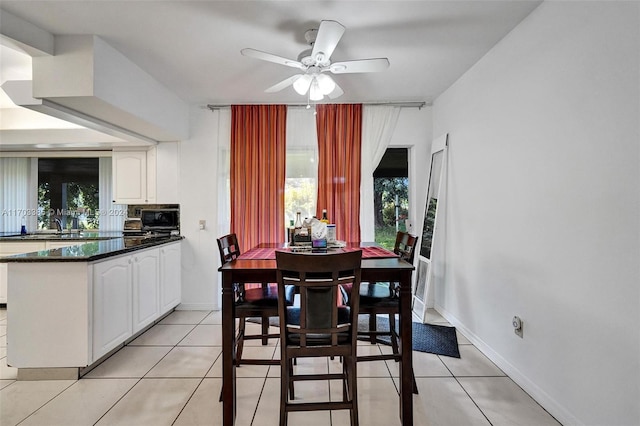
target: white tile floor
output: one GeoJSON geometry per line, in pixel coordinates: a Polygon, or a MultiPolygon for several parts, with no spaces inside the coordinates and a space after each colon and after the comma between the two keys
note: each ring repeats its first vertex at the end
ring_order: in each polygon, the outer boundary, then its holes
{"type": "MultiPolygon", "coordinates": [[[[0,422],[1,426],[22,425],[128,425],[220,425],[222,416],[218,398],[221,386],[221,324],[219,312],[191,311],[176,311],[77,381],[15,381],[16,370],[6,365],[6,309],[0,309],[0,422]]],[[[413,397],[415,425],[559,425],[552,417],[466,339],[459,333],[461,359],[414,352],[414,368],[420,394],[413,397]]],[[[395,361],[358,363],[360,425],[399,425],[397,383],[398,369],[395,361]]],[[[279,366],[245,366],[238,368],[238,408],[236,425],[277,426],[279,399],[279,366]]],[[[348,411],[293,413],[290,417],[290,425],[349,425],[348,411]]],[[[302,382],[297,387],[297,397],[311,400],[341,393],[340,388],[322,383],[302,382]]],[[[261,346],[259,341],[249,341],[245,350],[246,357],[279,356],[274,338],[268,346],[261,346]]],[[[325,360],[313,362],[299,360],[299,368],[322,371],[339,368],[337,361],[325,360]]],[[[363,353],[379,353],[390,348],[362,342],[358,349],[363,353]]],[[[445,320],[434,312],[432,322],[446,324],[445,320]]]]}

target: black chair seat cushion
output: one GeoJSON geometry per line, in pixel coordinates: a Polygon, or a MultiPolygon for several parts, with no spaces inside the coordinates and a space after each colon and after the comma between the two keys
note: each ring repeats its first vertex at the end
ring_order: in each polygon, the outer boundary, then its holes
{"type": "MultiPolygon", "coordinates": [[[[278,304],[278,297],[277,284],[271,283],[265,287],[247,288],[245,290],[244,300],[236,303],[237,306],[272,307],[277,308],[278,304]]],[[[295,286],[290,285],[285,287],[285,294],[286,304],[289,306],[293,305],[295,294],[295,286]]]]}
{"type": "MultiPolygon", "coordinates": [[[[307,346],[320,346],[330,344],[330,334],[307,334],[307,346]]],[[[300,307],[289,307],[287,310],[287,325],[300,325],[300,307]]],[[[338,307],[338,324],[348,324],[350,317],[350,308],[346,306],[338,307]]],[[[295,345],[299,345],[300,341],[300,335],[296,333],[288,333],[288,343],[295,345]]],[[[350,338],[350,331],[346,331],[343,333],[338,333],[338,343],[342,344],[348,342],[350,338]]],[[[314,320],[327,321],[330,325],[330,319],[327,314],[327,318],[321,318],[315,317],[314,320]]],[[[318,328],[323,327],[319,323],[318,328]]],[[[329,327],[329,325],[324,326],[329,327]]]]}
{"type": "MultiPolygon", "coordinates": [[[[373,282],[375,283],[362,282],[360,288],[360,306],[365,306],[373,304],[383,304],[387,303],[391,305],[398,303],[398,299],[394,297],[390,287],[390,283],[386,282],[373,282]]],[[[344,285],[340,287],[345,304],[349,304],[351,299],[351,285],[344,285]]]]}

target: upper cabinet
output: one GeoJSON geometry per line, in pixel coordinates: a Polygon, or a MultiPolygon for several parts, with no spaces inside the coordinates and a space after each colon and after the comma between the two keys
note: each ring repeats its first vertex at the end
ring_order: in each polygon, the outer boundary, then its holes
{"type": "Polygon", "coordinates": [[[179,142],[164,142],[146,150],[142,148],[135,150],[114,149],[112,156],[114,202],[118,204],[134,204],[179,203],[178,195],[179,179],[179,142]],[[156,172],[161,169],[161,173],[156,172]]]}
{"type": "Polygon", "coordinates": [[[134,151],[120,151],[114,150],[112,155],[113,179],[113,190],[114,202],[118,204],[136,204],[155,203],[156,199],[156,156],[155,147],[148,150],[134,151]]]}

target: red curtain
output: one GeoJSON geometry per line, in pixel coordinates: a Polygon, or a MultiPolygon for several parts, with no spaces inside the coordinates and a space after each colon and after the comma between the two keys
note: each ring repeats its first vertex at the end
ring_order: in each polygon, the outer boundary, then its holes
{"type": "Polygon", "coordinates": [[[283,105],[234,105],[232,109],[231,134],[230,189],[231,195],[231,232],[236,233],[241,250],[244,252],[261,243],[271,243],[282,242],[284,238],[284,195],[286,148],[286,119],[287,107],[283,105]]]}
{"type": "Polygon", "coordinates": [[[322,104],[316,106],[317,115],[316,119],[319,151],[317,217],[321,217],[323,207],[327,209],[329,221],[336,224],[336,231],[337,239],[349,242],[360,242],[360,234],[359,218],[360,212],[361,147],[362,119],[362,104],[322,104]]]}

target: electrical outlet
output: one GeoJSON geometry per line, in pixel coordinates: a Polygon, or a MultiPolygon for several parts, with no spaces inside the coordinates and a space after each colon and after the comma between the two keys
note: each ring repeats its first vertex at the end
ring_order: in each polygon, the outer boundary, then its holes
{"type": "Polygon", "coordinates": [[[516,316],[514,316],[512,320],[512,326],[514,327],[514,331],[516,335],[517,335],[521,338],[523,338],[523,322],[520,317],[516,316]]]}
{"type": "Polygon", "coordinates": [[[201,230],[205,230],[206,226],[206,220],[199,220],[199,229],[201,230]]]}

